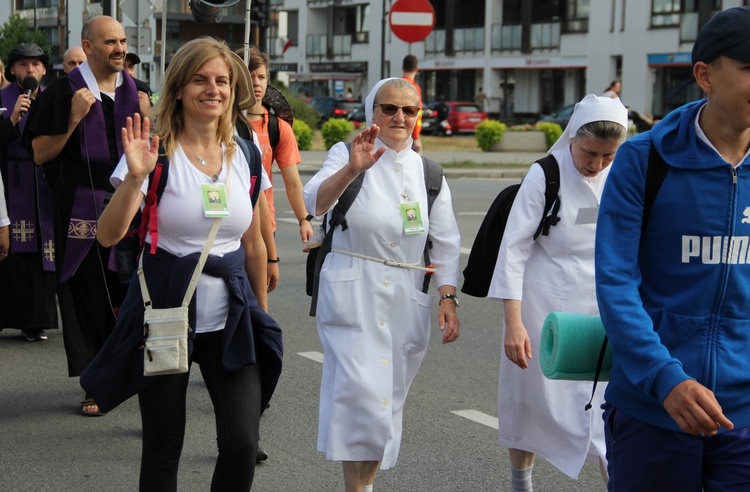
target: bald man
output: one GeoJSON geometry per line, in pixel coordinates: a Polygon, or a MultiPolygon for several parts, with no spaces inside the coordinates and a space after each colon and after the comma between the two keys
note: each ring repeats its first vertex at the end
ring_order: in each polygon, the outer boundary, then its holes
{"type": "Polygon", "coordinates": [[[79,46],[74,46],[65,51],[63,57],[63,69],[66,74],[86,61],[86,55],[83,49],[79,46]]]}
{"type": "MultiPolygon", "coordinates": [[[[127,51],[127,39],[122,25],[111,17],[102,15],[93,18],[84,24],[81,35],[82,44],[87,60],[64,78],[58,79],[44,91],[30,111],[23,139],[37,165],[44,165],[46,178],[55,180],[55,255],[60,309],[69,376],[79,376],[104,343],[114,326],[116,313],[124,296],[134,257],[127,254],[124,242],[112,248],[103,248],[95,240],[96,223],[110,193],[115,192],[108,179],[123,154],[121,132],[127,118],[139,111],[139,99],[134,81],[124,70],[124,62],[127,51]]],[[[101,415],[97,406],[87,395],[80,407],[83,415],[101,415]]]]}

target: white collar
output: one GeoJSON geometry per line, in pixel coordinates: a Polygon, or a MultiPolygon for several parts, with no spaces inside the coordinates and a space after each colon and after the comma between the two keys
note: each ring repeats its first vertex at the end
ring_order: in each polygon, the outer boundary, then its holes
{"type": "MultiPolygon", "coordinates": [[[[97,100],[101,101],[101,92],[99,88],[98,83],[87,61],[84,61],[78,68],[85,82],[89,89],[95,96],[97,100]]],[[[123,82],[123,77],[122,72],[118,72],[116,82],[116,88],[120,86],[123,82]]]]}

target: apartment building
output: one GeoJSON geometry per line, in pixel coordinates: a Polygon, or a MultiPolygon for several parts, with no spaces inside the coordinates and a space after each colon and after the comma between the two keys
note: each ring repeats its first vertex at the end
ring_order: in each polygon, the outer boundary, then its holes
{"type": "MultiPolygon", "coordinates": [[[[750,4],[748,0],[429,0],[435,11],[435,27],[423,42],[407,43],[394,36],[388,24],[388,13],[396,0],[254,0],[249,42],[267,50],[272,58],[272,73],[295,91],[305,91],[311,96],[342,97],[349,88],[361,100],[373,84],[383,76],[401,76],[401,59],[410,52],[420,59],[418,79],[427,102],[442,94],[447,100],[472,100],[480,86],[490,99],[489,112],[508,120],[532,119],[574,103],[588,93],[602,93],[612,80],[622,80],[622,100],[635,110],[660,116],[679,105],[702,96],[694,85],[674,95],[671,91],[691,76],[690,53],[699,28],[718,10],[750,4]]],[[[246,0],[226,9],[219,23],[196,23],[185,0],[116,0],[118,18],[122,20],[132,48],[143,60],[140,76],[159,88],[161,68],[184,42],[200,35],[216,35],[238,49],[244,44],[246,0]],[[161,61],[162,37],[167,40],[164,49],[166,57],[161,61]]],[[[64,49],[79,42],[81,22],[104,11],[111,0],[10,0],[10,8],[0,4],[0,22],[15,12],[49,34],[53,63],[59,63],[64,49]]]]}
{"type": "Polygon", "coordinates": [[[691,75],[690,52],[699,28],[718,10],[750,4],[747,0],[430,0],[435,12],[435,28],[425,41],[410,44],[394,37],[385,21],[394,0],[283,0],[274,5],[280,19],[285,19],[283,35],[293,42],[294,47],[276,55],[277,69],[293,69],[288,78],[292,87],[302,87],[312,94],[338,96],[352,84],[356,95],[361,97],[382,76],[401,75],[401,59],[410,52],[420,59],[419,82],[427,101],[442,95],[449,100],[472,100],[479,87],[489,96],[491,113],[511,119],[515,116],[532,118],[576,102],[588,93],[602,93],[612,80],[622,80],[622,100],[637,111],[659,115],[701,95],[695,85],[668,99],[671,91],[691,75]]]}

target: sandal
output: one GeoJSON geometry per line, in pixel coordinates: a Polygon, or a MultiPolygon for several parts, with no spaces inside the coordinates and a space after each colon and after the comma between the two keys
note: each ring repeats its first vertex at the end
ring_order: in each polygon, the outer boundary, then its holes
{"type": "Polygon", "coordinates": [[[81,413],[85,416],[102,416],[106,415],[106,412],[102,412],[99,408],[96,402],[88,395],[86,395],[84,400],[80,404],[81,413]],[[97,410],[91,410],[92,407],[97,410]]]}

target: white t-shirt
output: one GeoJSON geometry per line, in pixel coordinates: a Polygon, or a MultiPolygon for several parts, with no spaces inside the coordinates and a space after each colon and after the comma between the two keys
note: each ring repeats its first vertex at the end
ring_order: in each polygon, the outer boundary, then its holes
{"type": "MultiPolygon", "coordinates": [[[[170,160],[167,182],[159,203],[157,225],[159,233],[158,246],[166,251],[179,257],[202,251],[214,219],[204,217],[200,184],[212,184],[212,178],[200,172],[189,160],[180,144],[170,160]]],[[[223,219],[210,251],[210,255],[221,256],[238,250],[241,237],[251,224],[253,214],[250,193],[250,168],[239,146],[232,160],[230,188],[228,203],[230,216],[223,219]]],[[[196,332],[207,332],[223,329],[228,313],[228,289],[223,279],[201,274],[195,294],[197,311],[196,332]]],[[[121,184],[128,172],[126,160],[123,155],[110,179],[113,186],[117,187],[121,184]]],[[[228,173],[225,159],[217,182],[226,184],[228,173]]],[[[272,185],[263,171],[260,184],[262,192],[272,185]]],[[[150,181],[146,178],[141,188],[144,198],[150,181]]],[[[150,242],[151,238],[147,233],[146,241],[150,242]]]]}

